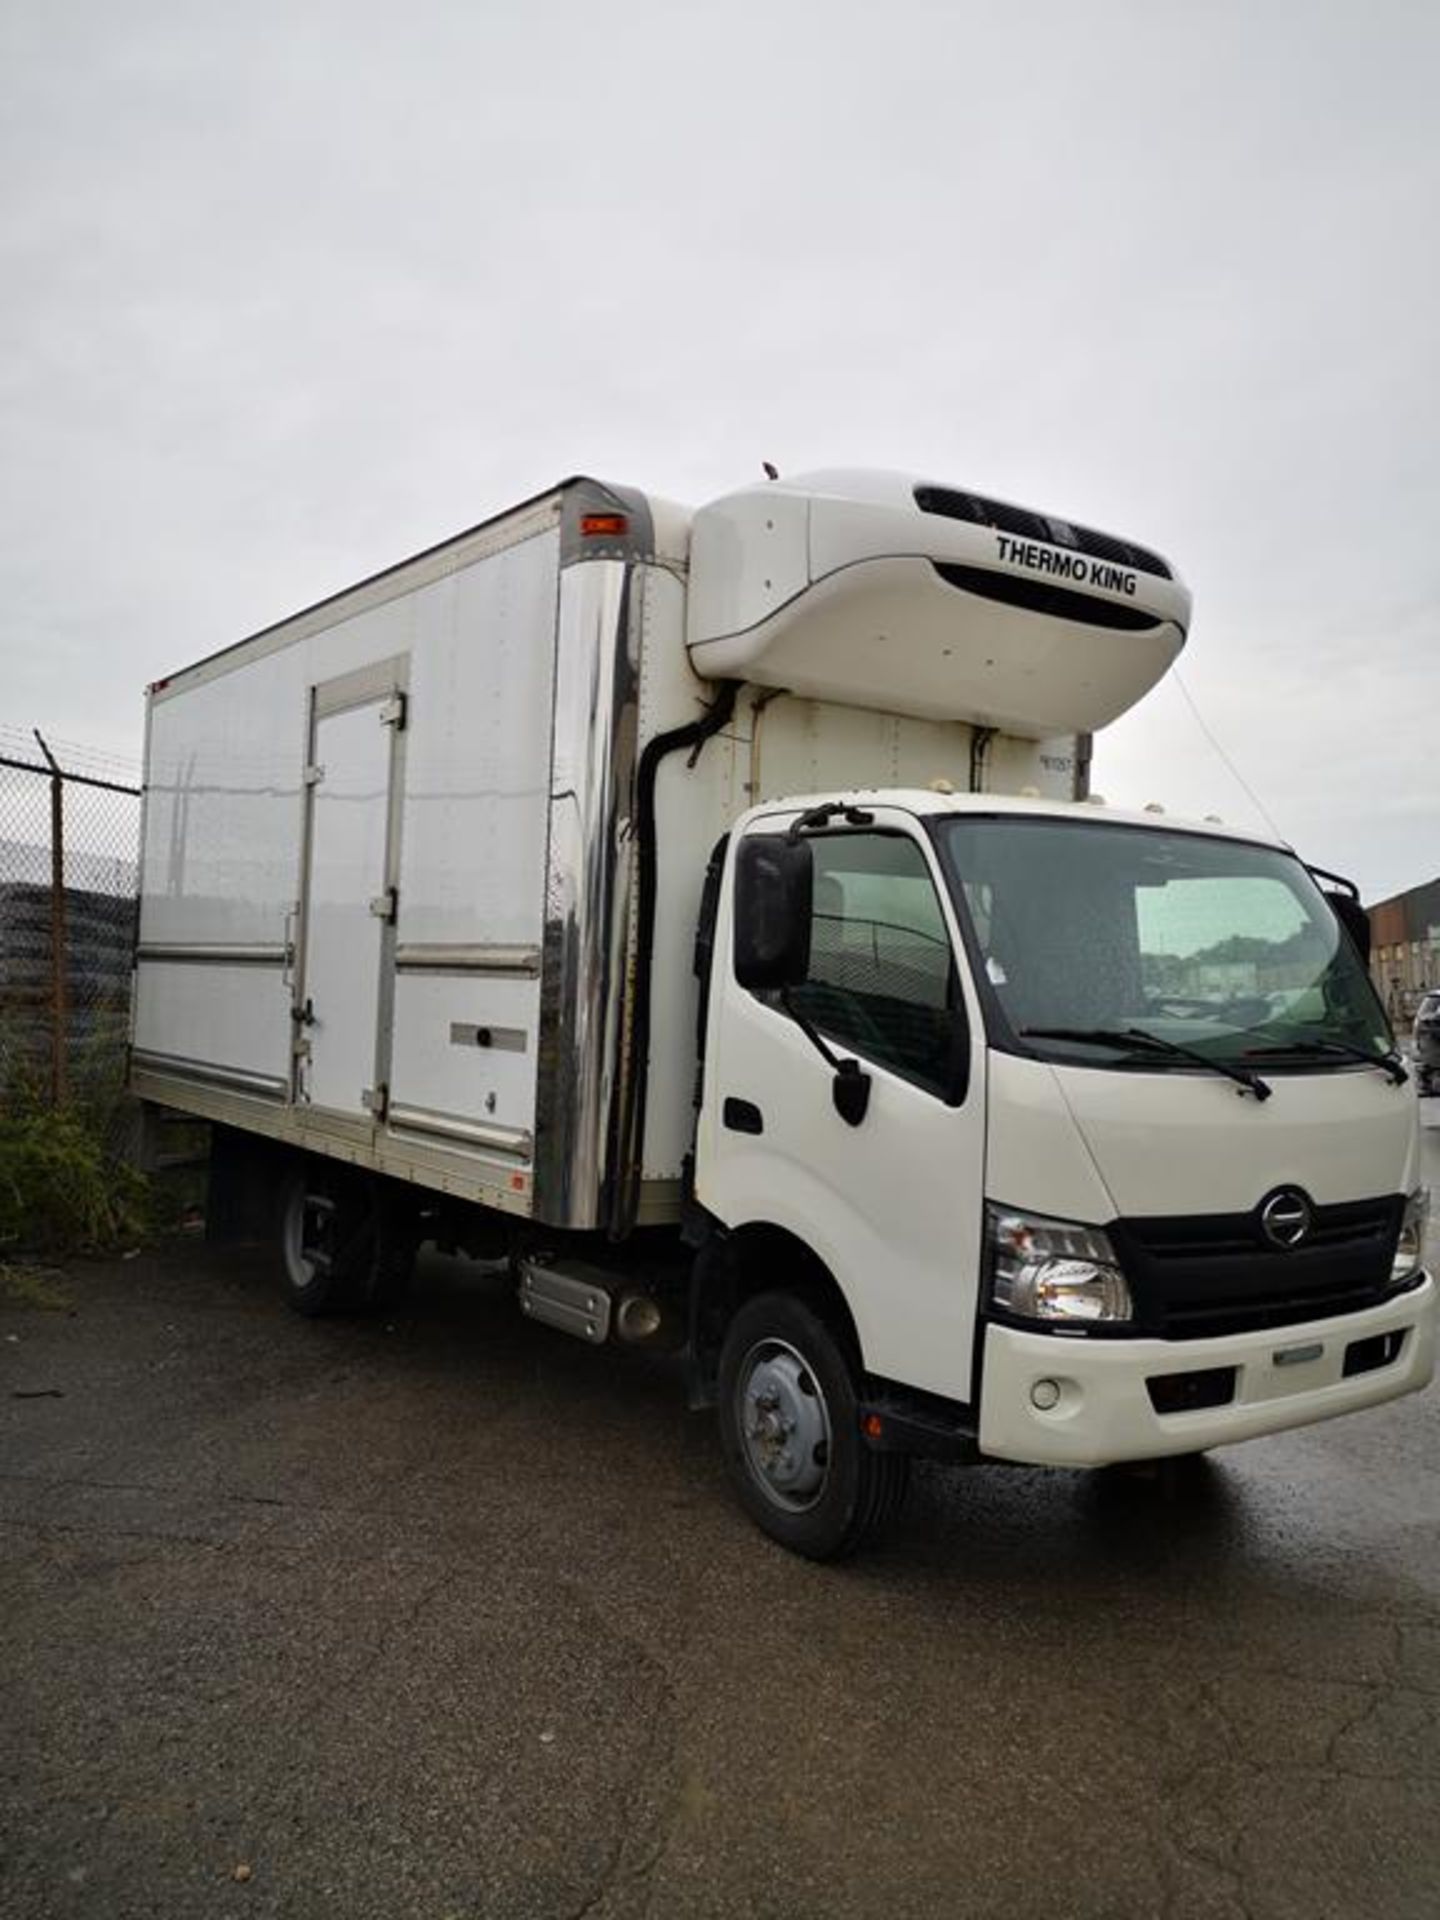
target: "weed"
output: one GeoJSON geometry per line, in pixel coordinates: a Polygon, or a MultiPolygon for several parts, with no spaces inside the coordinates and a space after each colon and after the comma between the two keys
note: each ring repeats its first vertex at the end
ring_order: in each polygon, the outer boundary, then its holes
{"type": "Polygon", "coordinates": [[[75,1106],[52,1111],[22,1092],[9,1098],[0,1112],[0,1254],[21,1251],[58,1254],[111,1251],[134,1244],[149,1224],[149,1195],[146,1180],[114,1151],[107,1138],[112,1132],[100,1115],[75,1106]]]}
{"type": "Polygon", "coordinates": [[[13,1306],[48,1312],[70,1312],[73,1305],[72,1298],[61,1283],[62,1276],[52,1270],[29,1264],[17,1264],[0,1261],[0,1299],[13,1306]]]}

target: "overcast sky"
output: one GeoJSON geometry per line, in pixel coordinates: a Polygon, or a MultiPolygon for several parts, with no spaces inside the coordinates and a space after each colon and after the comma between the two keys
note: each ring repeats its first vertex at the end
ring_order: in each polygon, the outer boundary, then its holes
{"type": "MultiPolygon", "coordinates": [[[[144,683],[581,469],[697,503],[780,466],[893,465],[1131,535],[1173,557],[1197,600],[1183,686],[1266,814],[1313,860],[1354,874],[1372,899],[1440,873],[1440,107],[1440,7],[1431,0],[1090,0],[1086,3],[728,0],[725,5],[453,3],[5,0],[0,20],[0,599],[5,619],[0,722],[139,756],[144,683]]],[[[1110,798],[1261,821],[1173,678],[1098,742],[1093,784],[1110,798]]]]}

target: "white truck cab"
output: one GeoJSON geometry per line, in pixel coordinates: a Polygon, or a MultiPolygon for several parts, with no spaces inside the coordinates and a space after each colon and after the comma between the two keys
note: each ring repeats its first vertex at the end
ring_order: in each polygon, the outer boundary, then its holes
{"type": "Polygon", "coordinates": [[[140,1098],[213,1123],[211,1233],[251,1231],[274,1204],[286,1294],[306,1315],[389,1300],[425,1239],[504,1261],[525,1314],[587,1341],[683,1342],[694,1405],[715,1405],[736,1491],[772,1536],[817,1558],[850,1550],[896,1506],[911,1455],[1086,1465],[1192,1452],[1382,1401],[1422,1386],[1434,1367],[1436,1291],[1422,1264],[1417,1106],[1359,955],[1365,921],[1350,890],[1251,836],[1087,803],[1091,735],[1146,695],[1186,643],[1191,601],[1168,560],[1129,539],[921,476],[840,470],[751,486],[694,511],[581,476],[167,678],[150,689],[132,1083],[140,1098]]]}
{"type": "MultiPolygon", "coordinates": [[[[872,1450],[951,1438],[981,1458],[1085,1467],[1193,1452],[1379,1402],[1424,1384],[1433,1369],[1434,1286],[1423,1271],[1415,1103],[1361,958],[1314,879],[1291,853],[1235,832],[1076,805],[965,795],[862,793],[757,808],[737,824],[713,945],[695,1196],[726,1235],[779,1235],[840,1294],[864,1376],[854,1420],[872,1450]]],[[[828,1491],[814,1458],[836,1447],[821,1363],[784,1311],[771,1338],[746,1321],[747,1348],[720,1384],[722,1419],[755,1487],[803,1542],[828,1491]]]]}

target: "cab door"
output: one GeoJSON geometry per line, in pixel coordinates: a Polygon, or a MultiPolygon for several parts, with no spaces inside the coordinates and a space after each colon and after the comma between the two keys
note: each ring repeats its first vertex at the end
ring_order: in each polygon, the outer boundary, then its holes
{"type": "MultiPolygon", "coordinates": [[[[965,1402],[970,1401],[983,1216],[985,1052],[979,1014],[938,866],[915,817],[877,806],[863,820],[808,834],[814,869],[809,977],[791,992],[791,1004],[838,1058],[857,1060],[871,1079],[868,1107],[857,1125],[847,1120],[834,1099],[835,1071],[778,994],[746,992],[734,980],[732,888],[722,903],[712,978],[704,1096],[697,1140],[696,1191],[701,1202],[731,1229],[762,1222],[788,1229],[822,1259],[847,1296],[868,1371],[965,1402]]],[[[747,833],[784,831],[792,815],[753,819],[747,833]]]]}

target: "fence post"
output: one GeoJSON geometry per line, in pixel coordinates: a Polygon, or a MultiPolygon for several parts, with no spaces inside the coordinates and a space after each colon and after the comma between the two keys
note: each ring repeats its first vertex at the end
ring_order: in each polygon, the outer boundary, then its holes
{"type": "Polygon", "coordinates": [[[64,868],[64,788],[62,771],[38,729],[32,731],[50,769],[51,805],[51,973],[52,977],[51,1104],[57,1110],[66,1104],[68,1093],[68,946],[64,868]]]}

